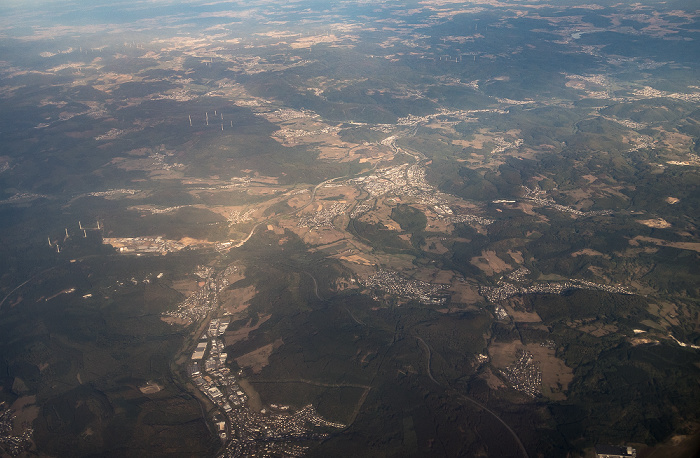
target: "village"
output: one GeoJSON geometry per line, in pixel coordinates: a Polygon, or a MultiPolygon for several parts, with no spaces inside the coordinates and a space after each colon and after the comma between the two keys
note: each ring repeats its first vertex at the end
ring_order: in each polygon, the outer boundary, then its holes
{"type": "Polygon", "coordinates": [[[542,373],[538,366],[538,364],[531,353],[525,350],[519,349],[516,355],[516,361],[511,365],[500,371],[501,375],[508,381],[515,390],[525,393],[533,398],[540,394],[540,388],[542,381],[542,373]]]}
{"type": "Polygon", "coordinates": [[[196,291],[179,304],[176,310],[164,312],[164,316],[178,319],[186,323],[197,322],[208,316],[215,308],[218,303],[218,295],[222,291],[229,285],[228,277],[237,270],[235,266],[230,266],[216,276],[213,269],[200,267],[195,273],[200,279],[199,287],[196,291]]]}
{"type": "Polygon", "coordinates": [[[539,189],[531,189],[525,186],[522,186],[525,193],[523,197],[524,199],[544,207],[550,207],[562,212],[569,213],[573,215],[586,217],[593,216],[602,216],[609,215],[613,213],[611,210],[596,210],[587,212],[578,210],[574,208],[558,204],[550,197],[547,196],[546,191],[539,189]]]}
{"type": "Polygon", "coordinates": [[[481,286],[479,289],[479,293],[491,302],[496,303],[517,295],[534,294],[563,294],[568,291],[580,289],[602,291],[619,294],[633,294],[624,287],[615,285],[604,285],[584,280],[570,279],[569,280],[560,282],[544,282],[533,284],[529,286],[520,286],[500,280],[497,287],[481,286]]]}
{"type": "Polygon", "coordinates": [[[418,280],[406,279],[397,272],[386,270],[381,270],[368,278],[364,283],[365,287],[400,297],[406,300],[414,300],[426,305],[439,305],[444,304],[447,300],[446,292],[448,285],[430,283],[418,280]]]}
{"type": "Polygon", "coordinates": [[[13,410],[7,407],[5,403],[0,402],[0,455],[19,456],[22,452],[26,452],[32,443],[33,428],[29,425],[24,425],[20,433],[16,433],[15,423],[16,418],[13,410]]]}

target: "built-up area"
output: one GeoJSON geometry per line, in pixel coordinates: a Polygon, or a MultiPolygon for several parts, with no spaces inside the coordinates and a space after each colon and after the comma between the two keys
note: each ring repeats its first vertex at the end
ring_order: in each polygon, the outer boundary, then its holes
{"type": "Polygon", "coordinates": [[[375,274],[369,277],[364,283],[367,288],[374,289],[409,300],[415,300],[428,305],[440,305],[445,303],[447,299],[447,295],[445,291],[450,287],[446,285],[426,282],[418,280],[404,278],[398,272],[382,269],[375,274]]]}
{"type": "MultiPolygon", "coordinates": [[[[349,183],[359,186],[363,189],[372,197],[378,197],[384,195],[404,197],[409,197],[432,210],[437,218],[453,224],[460,223],[487,225],[492,224],[494,220],[476,215],[466,214],[455,214],[450,205],[455,201],[455,197],[441,192],[432,186],[426,179],[426,170],[421,164],[406,164],[380,169],[370,175],[349,180],[349,183]]],[[[392,136],[383,142],[397,151],[409,154],[395,145],[396,137],[392,136]]],[[[363,213],[372,207],[355,210],[356,215],[363,213]]]]}
{"type": "Polygon", "coordinates": [[[228,457],[275,456],[294,457],[302,456],[308,448],[306,441],[317,441],[327,436],[326,430],[330,428],[343,429],[345,425],[328,421],[321,417],[311,404],[293,412],[290,406],[273,404],[258,411],[251,407],[248,396],[239,381],[242,371],[234,375],[225,363],[228,355],[224,351],[223,335],[229,324],[228,319],[215,319],[210,320],[193,353],[189,371],[190,376],[197,387],[218,409],[218,413],[214,415],[214,421],[221,439],[225,445],[225,449],[221,456],[228,457]]]}
{"type": "Polygon", "coordinates": [[[4,403],[0,402],[0,456],[17,456],[28,450],[32,443],[33,428],[28,424],[23,425],[20,433],[15,432],[14,423],[16,419],[12,409],[8,408],[4,403]]]}
{"type": "Polygon", "coordinates": [[[491,302],[497,302],[505,300],[516,295],[535,294],[563,294],[569,291],[580,289],[593,290],[619,294],[634,294],[622,286],[614,285],[605,285],[578,279],[571,279],[559,282],[541,282],[527,286],[522,286],[507,282],[502,279],[497,282],[497,287],[481,286],[479,289],[479,293],[491,302]]]}
{"type": "Polygon", "coordinates": [[[611,210],[604,210],[582,211],[564,205],[558,204],[550,197],[547,195],[546,191],[539,189],[531,189],[525,186],[522,186],[524,193],[524,199],[544,207],[549,207],[559,211],[572,214],[572,215],[585,217],[594,216],[602,216],[609,215],[613,213],[611,210]]]}
{"type": "Polygon", "coordinates": [[[275,456],[291,457],[302,456],[312,442],[325,438],[330,430],[346,428],[343,424],[328,421],[319,415],[311,404],[297,411],[287,405],[271,404],[263,409],[256,409],[251,406],[244,382],[240,380],[242,370],[234,374],[226,364],[229,355],[225,352],[223,336],[230,324],[230,318],[225,317],[213,318],[218,309],[220,293],[229,285],[230,279],[238,270],[237,266],[231,265],[217,274],[214,268],[207,266],[198,266],[193,273],[199,280],[199,288],[178,305],[176,310],[164,313],[166,316],[180,319],[187,323],[193,323],[209,320],[206,327],[198,339],[187,368],[189,376],[197,389],[213,403],[216,408],[213,420],[225,449],[221,456],[230,457],[275,456]]]}
{"type": "Polygon", "coordinates": [[[540,388],[542,380],[542,373],[539,367],[539,363],[535,361],[532,353],[522,349],[519,349],[516,354],[516,361],[511,365],[500,371],[501,374],[515,390],[525,393],[534,398],[541,393],[540,388]]]}
{"type": "Polygon", "coordinates": [[[176,318],[182,320],[187,323],[196,322],[205,318],[215,307],[218,303],[218,295],[222,291],[229,285],[229,276],[238,270],[235,266],[229,266],[220,273],[215,274],[214,269],[209,267],[199,266],[195,273],[200,278],[199,289],[189,296],[182,302],[178,305],[177,310],[165,312],[164,315],[176,318]]]}

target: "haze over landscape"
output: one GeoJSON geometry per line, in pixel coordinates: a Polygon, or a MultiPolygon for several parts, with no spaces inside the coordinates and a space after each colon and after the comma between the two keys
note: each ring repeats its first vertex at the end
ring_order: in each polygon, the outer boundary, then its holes
{"type": "Polygon", "coordinates": [[[693,0],[639,2],[510,0],[280,1],[6,1],[0,2],[0,455],[5,456],[387,456],[595,457],[595,446],[632,447],[638,457],[691,457],[700,454],[700,10],[693,0]]]}

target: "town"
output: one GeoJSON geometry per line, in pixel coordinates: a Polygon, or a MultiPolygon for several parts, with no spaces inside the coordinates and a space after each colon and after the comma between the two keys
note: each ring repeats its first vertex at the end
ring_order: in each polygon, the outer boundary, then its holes
{"type": "Polygon", "coordinates": [[[533,357],[531,353],[523,349],[519,349],[516,354],[516,361],[511,365],[500,371],[501,375],[510,383],[512,387],[518,391],[525,393],[533,398],[540,394],[540,387],[542,380],[542,373],[533,357]]]}
{"type": "Polygon", "coordinates": [[[501,280],[497,283],[500,285],[496,287],[480,286],[479,293],[491,302],[498,302],[517,295],[534,294],[563,294],[571,290],[582,289],[602,291],[619,294],[624,294],[628,295],[633,293],[623,287],[615,285],[603,285],[584,280],[571,279],[561,282],[543,282],[524,287],[505,282],[501,280]]]}
{"type": "Polygon", "coordinates": [[[215,307],[218,303],[218,295],[222,291],[229,285],[228,277],[238,270],[235,266],[229,266],[216,276],[213,269],[201,267],[195,272],[201,279],[199,289],[189,296],[179,304],[176,310],[164,312],[163,316],[172,317],[181,320],[186,323],[197,322],[205,318],[215,307]]]}
{"type": "Polygon", "coordinates": [[[546,196],[546,191],[538,189],[531,189],[525,186],[522,186],[525,192],[523,198],[539,205],[546,207],[550,207],[562,212],[570,213],[576,216],[582,216],[586,217],[591,216],[600,216],[609,215],[613,213],[611,210],[599,210],[584,212],[571,207],[558,204],[550,197],[546,196]]]}
{"type": "MultiPolygon", "coordinates": [[[[199,338],[187,366],[187,372],[196,388],[213,403],[218,412],[212,418],[225,449],[221,456],[230,457],[265,456],[302,456],[308,448],[303,441],[317,441],[327,436],[329,430],[344,429],[346,425],[329,421],[320,416],[311,404],[296,411],[287,405],[272,404],[258,411],[251,407],[248,396],[239,379],[243,372],[233,373],[227,365],[228,355],[224,349],[223,336],[230,324],[230,317],[210,319],[199,338]]],[[[197,323],[216,313],[219,303],[219,295],[229,284],[228,278],[239,270],[234,264],[217,273],[213,267],[199,265],[193,273],[199,278],[200,288],[180,303],[175,311],[165,312],[163,316],[180,319],[185,323],[197,323]]]]}
{"type": "Polygon", "coordinates": [[[14,427],[15,417],[12,409],[8,408],[4,402],[0,402],[0,454],[12,456],[17,456],[28,450],[32,443],[33,428],[29,425],[22,425],[21,433],[17,434],[14,427]]]}
{"type": "Polygon", "coordinates": [[[312,229],[315,229],[323,227],[333,227],[333,219],[337,216],[344,214],[348,207],[348,205],[344,202],[336,202],[327,208],[323,208],[311,215],[305,215],[301,216],[297,225],[299,227],[308,227],[312,229]]]}
{"type": "Polygon", "coordinates": [[[398,272],[386,270],[381,270],[365,280],[364,286],[371,289],[376,289],[389,294],[395,295],[408,300],[415,300],[427,305],[440,305],[445,303],[447,299],[445,291],[449,285],[438,284],[404,278],[398,272]]]}
{"type": "Polygon", "coordinates": [[[224,344],[221,337],[229,325],[228,319],[215,319],[210,321],[192,354],[191,363],[188,367],[189,374],[197,388],[219,409],[219,413],[214,416],[213,421],[218,430],[220,438],[226,445],[222,456],[229,457],[268,456],[302,456],[308,447],[299,443],[310,440],[320,440],[327,436],[327,429],[344,429],[345,425],[328,421],[321,417],[311,404],[294,412],[289,405],[272,404],[267,408],[263,408],[259,412],[251,408],[248,396],[239,383],[237,377],[243,374],[241,370],[234,376],[226,365],[227,353],[223,352],[224,344]],[[322,428],[321,432],[315,428],[322,428]]]}

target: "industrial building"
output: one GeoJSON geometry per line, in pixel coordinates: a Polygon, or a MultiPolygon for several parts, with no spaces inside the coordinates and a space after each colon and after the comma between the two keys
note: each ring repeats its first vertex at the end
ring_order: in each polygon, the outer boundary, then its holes
{"type": "Polygon", "coordinates": [[[636,458],[636,449],[628,446],[597,445],[595,448],[597,458],[636,458]]]}
{"type": "Polygon", "coordinates": [[[203,341],[199,342],[192,356],[192,360],[200,360],[204,358],[204,355],[207,348],[208,342],[206,341],[203,341]]]}

